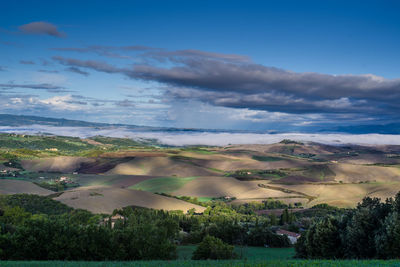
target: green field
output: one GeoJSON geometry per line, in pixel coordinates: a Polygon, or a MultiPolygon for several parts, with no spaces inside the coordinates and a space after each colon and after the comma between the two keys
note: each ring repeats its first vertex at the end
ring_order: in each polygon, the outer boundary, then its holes
{"type": "MultiPolygon", "coordinates": [[[[244,247],[236,246],[235,251],[237,255],[241,256],[242,259],[257,260],[285,260],[292,259],[295,253],[294,248],[275,248],[253,247],[244,247]]],[[[193,245],[186,246],[178,246],[178,260],[186,260],[191,259],[192,254],[197,247],[193,245]]]]}
{"type": "Polygon", "coordinates": [[[193,147],[195,148],[186,148],[181,150],[183,151],[195,153],[207,155],[217,154],[213,151],[210,151],[203,148],[199,148],[193,147]]]}
{"type": "Polygon", "coordinates": [[[343,260],[333,261],[335,260],[250,260],[246,261],[242,260],[222,260],[218,261],[214,260],[202,261],[191,261],[180,260],[176,261],[147,261],[125,262],[85,262],[51,261],[38,261],[34,262],[22,261],[14,261],[0,262],[1,267],[17,267],[24,266],[35,267],[44,266],[48,267],[52,266],[59,267],[87,267],[117,267],[121,266],[144,267],[176,267],[180,266],[187,267],[211,267],[215,266],[220,267],[224,266],[235,267],[306,267],[310,266],[317,267],[355,267],[359,266],[372,267],[391,267],[400,266],[400,261],[368,260],[363,261],[351,260],[347,261],[343,260]]]}
{"type": "Polygon", "coordinates": [[[196,247],[192,244],[187,246],[178,246],[177,252],[178,254],[178,260],[168,261],[142,261],[120,262],[86,262],[82,261],[78,262],[58,261],[12,261],[0,262],[0,266],[10,267],[29,266],[35,267],[44,266],[69,267],[75,266],[82,267],[86,266],[91,267],[95,267],[99,266],[104,267],[130,266],[135,267],[171,267],[175,266],[200,267],[224,266],[237,267],[258,267],[305,267],[309,266],[334,267],[348,267],[365,266],[369,267],[382,266],[400,266],[400,261],[368,260],[364,261],[348,260],[340,260],[336,261],[330,260],[292,260],[295,252],[293,248],[274,248],[252,247],[235,247],[235,250],[238,255],[242,255],[242,259],[238,260],[218,260],[196,261],[190,260],[192,254],[196,247]]]}
{"type": "Polygon", "coordinates": [[[171,177],[166,177],[164,178],[155,178],[143,181],[128,188],[131,188],[129,189],[141,190],[150,192],[154,193],[158,192],[159,193],[169,193],[177,190],[187,183],[197,178],[198,177],[187,177],[183,178],[171,177]]]}
{"type": "Polygon", "coordinates": [[[213,197],[197,197],[197,200],[201,202],[208,202],[213,200],[213,197]]]}
{"type": "Polygon", "coordinates": [[[269,156],[262,156],[255,155],[251,157],[253,158],[252,159],[259,161],[268,162],[280,161],[283,160],[282,158],[269,156]]]}

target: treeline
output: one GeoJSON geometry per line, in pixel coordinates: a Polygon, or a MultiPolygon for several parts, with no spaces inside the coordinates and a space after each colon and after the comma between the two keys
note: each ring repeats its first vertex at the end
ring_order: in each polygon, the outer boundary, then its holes
{"type": "Polygon", "coordinates": [[[183,216],[180,221],[180,226],[183,231],[180,241],[181,244],[196,244],[200,242],[207,236],[212,236],[220,239],[227,244],[235,245],[256,246],[283,247],[289,247],[290,243],[287,237],[275,234],[271,229],[271,225],[266,219],[262,219],[251,222],[247,222],[238,220],[237,217],[232,217],[214,214],[210,216],[183,216]]]}
{"type": "Polygon", "coordinates": [[[49,148],[56,148],[61,151],[79,151],[83,149],[87,149],[94,148],[95,146],[82,141],[80,138],[76,137],[49,136],[35,136],[29,135],[7,134],[0,134],[0,147],[4,149],[21,149],[15,152],[26,153],[30,156],[36,150],[45,150],[49,148]]]}
{"type": "MultiPolygon", "coordinates": [[[[252,215],[240,214],[224,203],[207,209],[205,215],[187,215],[180,211],[169,212],[133,207],[129,207],[113,211],[117,218],[109,215],[96,215],[84,210],[75,210],[48,197],[22,194],[0,197],[0,260],[95,260],[99,261],[108,260],[144,260],[157,259],[164,260],[176,258],[176,244],[196,244],[201,243],[202,258],[207,257],[203,251],[215,251],[213,248],[204,250],[204,246],[211,244],[221,249],[221,254],[217,257],[224,257],[233,245],[284,247],[290,246],[288,238],[274,233],[271,229],[271,220],[267,217],[252,215]]],[[[216,257],[214,252],[209,257],[216,257]]]]}
{"type": "Polygon", "coordinates": [[[145,209],[128,209],[124,211],[125,219],[118,222],[113,228],[107,216],[94,215],[87,211],[64,209],[62,204],[45,197],[38,197],[44,199],[40,205],[37,199],[31,204],[25,202],[37,198],[29,195],[19,195],[17,199],[8,200],[3,198],[1,202],[0,217],[0,260],[86,260],[90,261],[119,260],[143,260],[158,259],[163,260],[176,258],[176,248],[175,241],[178,235],[179,228],[178,221],[165,212],[145,209]],[[14,206],[16,200],[20,200],[19,206],[14,206]],[[22,206],[32,212],[27,212],[22,206]]]}
{"type": "Polygon", "coordinates": [[[367,197],[354,209],[348,210],[342,214],[337,216],[327,216],[319,219],[301,236],[296,246],[296,256],[300,258],[317,259],[392,259],[400,257],[400,191],[394,199],[390,198],[383,202],[378,198],[373,198],[367,197]]]}
{"type": "MultiPolygon", "coordinates": [[[[194,204],[205,207],[209,207],[213,209],[220,206],[223,207],[227,207],[230,209],[234,210],[239,213],[244,214],[251,215],[255,215],[256,211],[278,209],[293,208],[293,204],[286,204],[278,200],[271,199],[260,202],[255,202],[255,201],[247,203],[237,204],[229,203],[237,198],[231,197],[227,198],[223,197],[215,198],[209,201],[200,201],[197,197],[185,196],[179,196],[171,195],[167,193],[155,193],[160,195],[174,198],[188,202],[194,204]]],[[[301,207],[303,203],[297,202],[299,203],[294,203],[294,207],[301,207]]],[[[192,212],[194,213],[194,209],[192,212]]]]}
{"type": "Polygon", "coordinates": [[[11,134],[0,134],[0,161],[5,161],[7,167],[12,167],[22,169],[21,165],[19,164],[21,159],[31,158],[35,158],[66,155],[71,156],[96,157],[106,152],[114,151],[121,149],[136,147],[145,147],[153,145],[150,140],[140,142],[125,138],[121,138],[102,137],[100,136],[89,138],[98,143],[94,144],[85,141],[77,137],[53,136],[42,136],[11,134]]]}
{"type": "Polygon", "coordinates": [[[0,197],[0,209],[5,210],[11,208],[18,207],[23,209],[23,210],[32,214],[60,215],[73,211],[74,209],[62,203],[47,197],[43,197],[38,195],[22,194],[16,194],[14,195],[4,196],[0,197]]]}

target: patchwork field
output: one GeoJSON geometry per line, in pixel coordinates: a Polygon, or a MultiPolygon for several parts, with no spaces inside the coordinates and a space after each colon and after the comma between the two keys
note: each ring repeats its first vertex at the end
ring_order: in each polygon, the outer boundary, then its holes
{"type": "Polygon", "coordinates": [[[175,195],[185,195],[199,197],[219,197],[223,196],[234,197],[238,199],[262,199],[282,197],[295,196],[295,194],[288,194],[280,191],[267,189],[259,187],[256,182],[252,182],[240,181],[236,179],[229,177],[218,177],[215,176],[211,177],[199,177],[187,183],[178,190],[171,192],[175,195]]]}
{"type": "Polygon", "coordinates": [[[81,157],[76,157],[62,156],[60,157],[44,158],[29,160],[22,160],[21,163],[23,168],[30,171],[37,172],[72,172],[76,170],[84,163],[94,162],[94,159],[87,158],[81,157]]]}
{"type": "Polygon", "coordinates": [[[53,152],[54,156],[48,156],[49,152],[16,149],[13,153],[14,160],[7,162],[10,152],[4,152],[3,171],[0,189],[0,194],[28,193],[46,195],[55,194],[55,189],[64,191],[57,199],[73,207],[86,209],[96,212],[109,212],[116,208],[130,205],[169,210],[179,209],[186,210],[194,207],[197,211],[203,208],[172,197],[162,196],[155,193],[164,193],[174,196],[189,196],[205,200],[228,197],[238,203],[276,199],[286,203],[301,203],[305,208],[321,203],[344,207],[352,207],[365,196],[375,196],[383,199],[394,196],[400,189],[400,146],[332,146],[313,143],[303,143],[285,140],[277,144],[267,145],[242,145],[223,147],[160,147],[145,145],[123,139],[97,137],[85,140],[73,139],[60,140],[81,147],[87,147],[87,152],[76,152],[78,148],[73,147],[73,153],[82,155],[63,155],[62,151],[53,152]],[[68,180],[68,184],[60,188],[58,184],[61,176],[68,180]],[[29,156],[21,156],[21,153],[29,153],[29,156]]]}
{"type": "Polygon", "coordinates": [[[190,209],[195,208],[197,212],[201,212],[206,208],[196,205],[176,199],[162,196],[148,192],[138,190],[134,190],[122,188],[108,187],[98,187],[94,186],[92,187],[83,187],[65,192],[55,199],[74,208],[86,209],[94,213],[103,213],[110,214],[115,209],[133,205],[136,206],[158,209],[171,210],[181,210],[185,212],[190,209]]]}
{"type": "Polygon", "coordinates": [[[0,179],[0,194],[17,194],[24,193],[42,195],[48,195],[55,192],[53,192],[49,190],[47,190],[32,183],[27,181],[17,180],[0,179]]]}
{"type": "Polygon", "coordinates": [[[139,175],[162,176],[175,176],[180,177],[199,176],[213,175],[215,172],[202,167],[197,166],[173,156],[169,157],[147,157],[137,157],[128,162],[119,164],[114,168],[108,171],[107,174],[139,175]]]}
{"type": "Polygon", "coordinates": [[[155,193],[157,192],[170,193],[174,191],[178,190],[186,184],[199,177],[187,177],[183,178],[171,177],[166,177],[164,178],[154,178],[142,181],[128,188],[132,189],[141,190],[155,193]]]}

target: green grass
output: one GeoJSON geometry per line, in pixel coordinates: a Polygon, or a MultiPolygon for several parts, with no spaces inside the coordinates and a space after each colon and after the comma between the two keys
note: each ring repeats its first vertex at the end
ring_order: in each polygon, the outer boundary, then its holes
{"type": "Polygon", "coordinates": [[[108,145],[112,145],[122,147],[135,147],[140,146],[143,144],[140,142],[138,142],[132,139],[126,138],[117,138],[101,136],[94,136],[96,137],[91,137],[90,139],[102,144],[108,145]]]}
{"type": "Polygon", "coordinates": [[[294,248],[274,248],[254,247],[235,247],[235,250],[238,255],[243,255],[243,259],[244,258],[251,260],[287,260],[292,259],[295,253],[294,248]]]}
{"type": "MultiPolygon", "coordinates": [[[[253,260],[287,260],[292,259],[295,253],[294,248],[275,248],[253,247],[242,247],[236,246],[235,251],[242,259],[253,260]]],[[[194,245],[189,245],[185,246],[178,246],[178,260],[187,260],[191,259],[192,254],[197,247],[194,245]]]]}
{"type": "Polygon", "coordinates": [[[188,182],[189,182],[197,178],[198,177],[187,177],[183,178],[171,177],[167,177],[163,178],[156,178],[143,181],[128,188],[132,189],[141,190],[156,193],[154,192],[163,193],[169,193],[175,191],[179,189],[188,182]]]}
{"type": "Polygon", "coordinates": [[[255,155],[251,157],[253,158],[252,159],[259,161],[266,162],[271,162],[284,160],[281,158],[269,156],[259,156],[255,155]]]}
{"type": "Polygon", "coordinates": [[[216,152],[207,150],[203,148],[186,148],[181,150],[183,151],[195,153],[207,155],[216,154],[216,152]]]}
{"type": "Polygon", "coordinates": [[[178,246],[177,249],[178,259],[181,260],[190,260],[194,251],[195,251],[196,247],[196,245],[186,245],[182,246],[178,246]]]}
{"type": "Polygon", "coordinates": [[[400,266],[400,261],[393,260],[389,261],[379,260],[366,260],[362,261],[352,260],[347,261],[343,260],[261,260],[215,260],[201,261],[180,260],[176,261],[143,261],[121,262],[89,262],[47,261],[14,261],[0,262],[1,267],[18,267],[22,266],[35,267],[86,267],[117,267],[121,266],[144,267],[175,267],[179,266],[186,267],[220,267],[224,266],[235,267],[310,267],[356,267],[361,266],[370,267],[374,267],[378,266],[383,267],[391,267],[400,266]]]}
{"type": "Polygon", "coordinates": [[[223,173],[225,173],[225,171],[215,168],[207,167],[206,169],[216,172],[223,173]]]}
{"type": "Polygon", "coordinates": [[[197,197],[197,200],[201,202],[208,202],[213,200],[213,197],[197,197]]]}

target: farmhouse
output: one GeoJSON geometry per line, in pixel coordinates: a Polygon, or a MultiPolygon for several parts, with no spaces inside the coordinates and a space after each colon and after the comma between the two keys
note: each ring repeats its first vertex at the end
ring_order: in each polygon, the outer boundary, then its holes
{"type": "Polygon", "coordinates": [[[292,245],[293,244],[297,243],[298,238],[301,236],[299,233],[296,233],[288,231],[281,229],[280,229],[276,231],[276,234],[281,235],[286,235],[289,239],[292,245]]]}
{"type": "Polygon", "coordinates": [[[102,223],[104,225],[108,225],[106,224],[110,223],[111,228],[114,228],[115,223],[119,220],[125,220],[125,217],[121,215],[117,214],[111,217],[105,218],[102,223]]]}
{"type": "Polygon", "coordinates": [[[60,177],[56,182],[63,182],[67,184],[72,184],[73,182],[71,178],[64,176],[60,177]]]}

